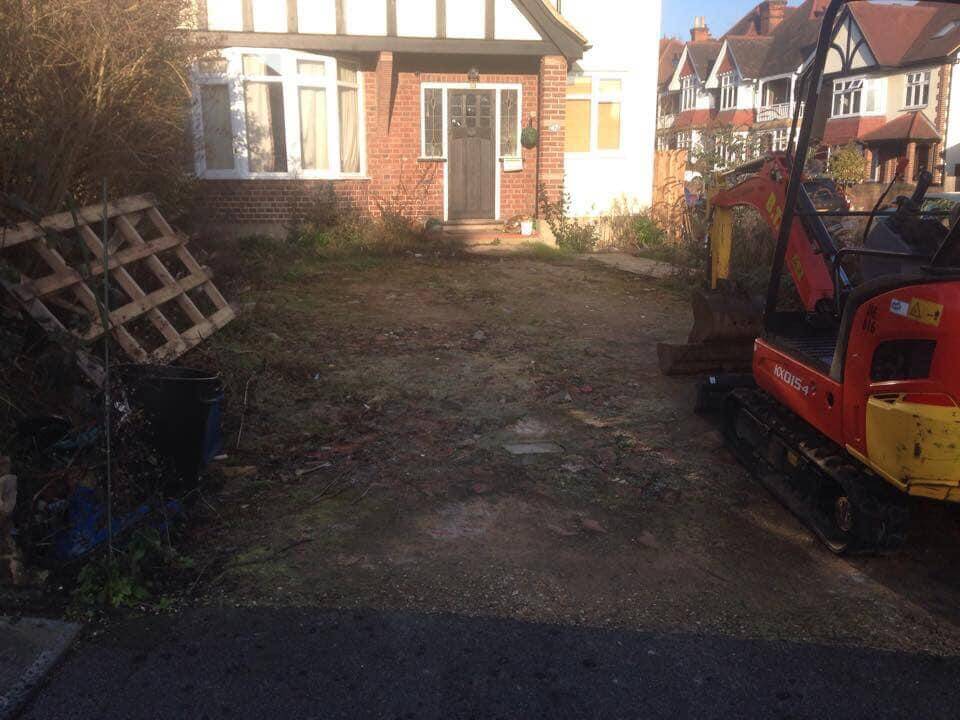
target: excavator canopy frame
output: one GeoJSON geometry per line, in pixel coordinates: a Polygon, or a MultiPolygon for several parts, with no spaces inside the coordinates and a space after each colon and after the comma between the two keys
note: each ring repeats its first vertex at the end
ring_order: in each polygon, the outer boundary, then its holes
{"type": "MultiPolygon", "coordinates": [[[[806,91],[802,121],[799,120],[801,103],[797,103],[790,135],[790,143],[787,150],[787,163],[790,169],[790,179],[788,184],[767,293],[764,315],[764,327],[769,331],[777,311],[780,287],[793,226],[798,217],[798,205],[805,200],[804,205],[808,203],[803,187],[805,159],[810,148],[810,142],[815,126],[826,64],[837,19],[842,9],[848,4],[868,0],[832,0],[824,12],[816,49],[813,60],[804,73],[799,86],[806,91]],[[797,134],[798,122],[801,128],[797,134]]],[[[960,0],[920,0],[920,2],[937,2],[941,4],[960,4],[960,0]]],[[[960,234],[956,225],[950,236],[960,234]]],[[[806,213],[806,208],[800,208],[801,212],[806,213]]]]}

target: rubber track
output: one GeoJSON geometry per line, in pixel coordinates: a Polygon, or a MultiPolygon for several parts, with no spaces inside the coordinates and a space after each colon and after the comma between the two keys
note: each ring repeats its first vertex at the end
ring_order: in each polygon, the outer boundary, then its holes
{"type": "MultiPolygon", "coordinates": [[[[811,507],[809,499],[790,487],[791,497],[779,498],[835,552],[841,554],[871,554],[892,552],[902,546],[906,539],[909,513],[905,497],[882,479],[872,474],[844,449],[821,434],[764,392],[754,389],[739,389],[731,393],[732,401],[753,417],[757,423],[842,488],[853,506],[858,519],[854,536],[845,547],[830,546],[831,529],[823,525],[827,521],[817,507],[811,507]]],[[[778,496],[789,486],[788,476],[774,469],[776,480],[761,473],[761,466],[770,466],[763,457],[765,448],[753,448],[752,457],[743,458],[745,447],[735,447],[741,457],[768,488],[772,481],[784,487],[769,487],[778,496]]],[[[736,446],[738,441],[729,427],[727,437],[736,446]]]]}

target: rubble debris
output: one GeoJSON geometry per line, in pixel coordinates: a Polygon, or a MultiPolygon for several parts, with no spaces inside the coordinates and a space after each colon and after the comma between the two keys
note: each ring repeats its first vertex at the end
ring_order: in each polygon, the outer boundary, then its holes
{"type": "Polygon", "coordinates": [[[108,332],[125,356],[138,363],[168,363],[178,358],[234,319],[235,313],[214,284],[209,270],[201,266],[186,246],[187,238],[177,233],[164,219],[151,196],[143,195],[121,199],[107,206],[108,237],[100,237],[104,208],[95,206],[47,217],[38,222],[27,221],[4,231],[0,251],[0,263],[7,272],[0,273],[0,283],[31,318],[58,342],[75,347],[77,361],[89,378],[99,385],[104,377],[102,368],[87,351],[88,345],[108,332]],[[103,272],[109,273],[110,291],[109,307],[104,307],[103,272]]]}
{"type": "MultiPolygon", "coordinates": [[[[0,456],[0,568],[4,565],[8,568],[9,575],[14,585],[20,584],[22,576],[22,563],[19,550],[16,544],[13,532],[13,523],[12,518],[17,502],[18,480],[17,476],[10,474],[10,459],[4,456],[0,456]]],[[[0,569],[0,577],[4,573],[0,569]]]]}

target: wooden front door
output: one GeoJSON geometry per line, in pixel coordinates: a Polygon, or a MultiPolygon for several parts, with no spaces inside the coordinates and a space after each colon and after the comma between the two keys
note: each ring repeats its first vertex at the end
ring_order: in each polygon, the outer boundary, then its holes
{"type": "Polygon", "coordinates": [[[448,210],[450,220],[495,219],[497,153],[495,142],[495,90],[450,90],[448,100],[449,114],[448,143],[449,149],[448,188],[448,210]]]}

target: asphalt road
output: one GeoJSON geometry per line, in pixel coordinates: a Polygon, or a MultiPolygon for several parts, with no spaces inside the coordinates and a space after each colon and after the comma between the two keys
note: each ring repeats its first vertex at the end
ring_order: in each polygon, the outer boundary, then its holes
{"type": "Polygon", "coordinates": [[[81,640],[22,716],[31,720],[177,718],[483,718],[803,718],[956,718],[960,712],[960,660],[853,649],[689,635],[660,635],[528,624],[503,620],[381,612],[331,612],[303,609],[208,610],[114,624],[105,634],[81,640]]]}

